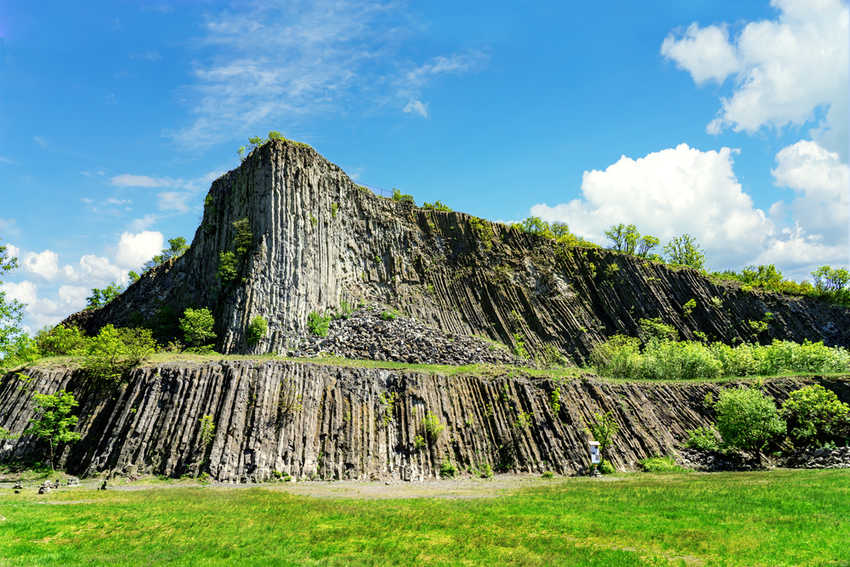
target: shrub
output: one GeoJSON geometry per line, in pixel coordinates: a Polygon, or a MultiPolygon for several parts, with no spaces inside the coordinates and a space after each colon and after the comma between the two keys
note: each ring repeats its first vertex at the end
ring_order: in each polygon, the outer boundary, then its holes
{"type": "Polygon", "coordinates": [[[478,477],[488,479],[494,476],[493,470],[490,464],[486,462],[478,466],[478,477]]]}
{"type": "Polygon", "coordinates": [[[455,476],[456,472],[455,466],[453,464],[450,460],[446,460],[441,463],[440,470],[440,474],[439,472],[441,478],[452,478],[455,476]]]}
{"type": "Polygon", "coordinates": [[[328,333],[328,329],[331,318],[330,314],[326,316],[312,311],[308,316],[308,329],[315,335],[322,337],[326,337],[328,333]]]}
{"type": "Polygon", "coordinates": [[[117,382],[125,371],[132,367],[137,365],[155,351],[156,345],[149,329],[138,329],[116,328],[110,324],[103,327],[97,335],[89,339],[84,348],[77,352],[83,356],[83,361],[82,365],[94,378],[109,382],[117,382]]]}
{"type": "Polygon", "coordinates": [[[541,474],[541,478],[546,479],[550,479],[554,478],[554,473],[551,471],[547,471],[549,470],[545,471],[541,474]]]}
{"type": "Polygon", "coordinates": [[[642,358],[641,377],[651,379],[681,379],[712,378],[719,377],[722,372],[722,365],[713,357],[709,348],[698,342],[683,341],[679,342],[669,341],[652,341],[647,345],[642,358]]]}
{"type": "Polygon", "coordinates": [[[722,390],[715,405],[717,427],[725,445],[734,448],[753,452],[760,458],[761,451],[773,439],[785,433],[786,425],[780,418],[773,400],[765,396],[760,390],[752,388],[722,390]]]}
{"type": "Polygon", "coordinates": [[[250,322],[246,331],[246,337],[247,341],[251,346],[255,345],[266,335],[268,328],[268,322],[263,316],[255,316],[250,322]]]}
{"type": "Polygon", "coordinates": [[[640,331],[639,332],[641,338],[646,343],[653,339],[660,340],[676,340],[678,337],[678,331],[671,325],[664,324],[660,318],[652,318],[650,319],[642,318],[639,322],[640,331]]]}
{"type": "Polygon", "coordinates": [[[402,194],[398,189],[394,188],[392,196],[392,200],[403,203],[408,204],[415,205],[415,201],[413,196],[409,194],[402,194]]]}
{"type": "Polygon", "coordinates": [[[427,441],[432,444],[436,442],[445,427],[439,420],[438,417],[431,412],[428,412],[423,423],[424,430],[427,441]]]}
{"type": "Polygon", "coordinates": [[[380,313],[380,318],[385,321],[395,320],[399,315],[397,311],[393,310],[385,310],[380,313]]]}
{"type": "Polygon", "coordinates": [[[414,447],[416,450],[420,450],[424,448],[426,444],[424,437],[421,435],[416,435],[414,439],[414,447]]]}
{"type": "Polygon", "coordinates": [[[216,429],[215,424],[211,415],[204,415],[199,421],[200,425],[199,438],[201,446],[204,449],[210,445],[214,438],[216,429]]]}
{"type": "Polygon", "coordinates": [[[670,456],[663,457],[652,457],[643,459],[638,462],[643,472],[657,473],[672,472],[683,472],[687,470],[676,463],[674,458],[670,456]]]}
{"type": "Polygon", "coordinates": [[[197,309],[187,308],[184,312],[183,316],[179,321],[179,326],[183,333],[185,342],[188,346],[195,347],[200,347],[210,342],[217,337],[213,330],[214,326],[214,319],[209,309],[205,308],[197,309]]]}
{"type": "Polygon", "coordinates": [[[235,254],[230,251],[219,253],[219,265],[217,271],[218,278],[224,283],[228,283],[234,281],[237,276],[238,261],[235,254]]]}
{"type": "Polygon", "coordinates": [[[612,474],[616,472],[616,471],[611,462],[605,459],[603,459],[598,466],[598,470],[603,474],[612,474]]]}
{"type": "Polygon", "coordinates": [[[75,351],[80,349],[85,345],[86,337],[78,328],[73,326],[67,327],[61,324],[52,329],[40,331],[36,336],[35,339],[39,352],[44,356],[53,356],[70,355],[75,351]]]}
{"type": "Polygon", "coordinates": [[[616,335],[605,342],[594,346],[590,356],[592,364],[600,374],[616,378],[634,378],[640,376],[641,372],[640,341],[636,338],[620,335],[616,335]]]}
{"type": "Polygon", "coordinates": [[[822,446],[829,443],[837,443],[850,438],[850,407],[838,399],[835,393],[819,385],[811,385],[792,392],[783,404],[780,413],[787,423],[789,437],[796,446],[822,446]]]}
{"type": "Polygon", "coordinates": [[[608,455],[608,451],[613,439],[619,431],[619,425],[610,411],[605,413],[595,413],[592,418],[586,426],[586,431],[591,435],[593,439],[599,443],[601,456],[604,460],[608,455]]]}
{"type": "Polygon", "coordinates": [[[710,427],[699,427],[688,431],[688,439],[685,444],[686,448],[704,451],[717,451],[719,447],[716,431],[710,427]]]}
{"type": "Polygon", "coordinates": [[[444,212],[450,212],[453,210],[443,203],[438,200],[433,203],[429,203],[427,202],[423,203],[423,208],[427,210],[432,210],[444,212]]]}
{"type": "Polygon", "coordinates": [[[528,359],[529,357],[528,351],[526,350],[524,341],[521,334],[517,332],[513,334],[514,341],[514,345],[513,352],[516,357],[522,359],[528,359]]]}

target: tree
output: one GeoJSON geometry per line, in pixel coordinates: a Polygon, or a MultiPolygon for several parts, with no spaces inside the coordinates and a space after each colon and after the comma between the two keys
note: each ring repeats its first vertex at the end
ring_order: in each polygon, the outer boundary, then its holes
{"type": "Polygon", "coordinates": [[[840,442],[850,436],[850,407],[839,400],[835,393],[816,384],[792,392],[783,404],[780,413],[787,423],[789,436],[796,446],[819,446],[831,442],[840,442]]]}
{"type": "Polygon", "coordinates": [[[828,266],[821,266],[811,274],[813,277],[817,291],[821,293],[832,294],[836,294],[842,291],[850,282],[850,271],[840,268],[835,269],[828,266]]]}
{"type": "Polygon", "coordinates": [[[198,309],[187,308],[184,312],[183,316],[179,321],[179,325],[184,334],[184,339],[187,345],[193,347],[199,347],[209,343],[217,337],[213,330],[215,322],[210,310],[206,308],[198,309]]]}
{"type": "Polygon", "coordinates": [[[784,279],[781,272],[772,264],[767,265],[748,266],[743,269],[740,275],[740,280],[746,284],[758,286],[770,289],[778,289],[784,279]]]}
{"type": "Polygon", "coordinates": [[[183,237],[176,237],[168,240],[169,247],[162,250],[160,254],[156,255],[144,265],[144,271],[147,271],[166,262],[171,259],[181,256],[189,247],[185,238],[183,237]]]}
{"type": "Polygon", "coordinates": [[[648,257],[650,252],[657,247],[660,241],[657,237],[649,235],[643,235],[640,239],[637,251],[637,255],[644,258],[648,257]]]}
{"type": "Polygon", "coordinates": [[[612,226],[605,232],[605,236],[610,240],[612,244],[611,248],[618,251],[633,254],[636,248],[637,242],[640,237],[635,225],[631,224],[627,225],[622,223],[612,226]]]}
{"type": "Polygon", "coordinates": [[[86,336],[75,326],[66,327],[60,324],[51,329],[45,329],[36,334],[35,340],[37,344],[38,349],[43,356],[56,356],[69,355],[80,349],[84,348],[86,341],[86,336]]]}
{"type": "Polygon", "coordinates": [[[87,299],[87,305],[86,309],[92,309],[99,308],[104,306],[117,297],[124,291],[124,287],[114,282],[112,282],[104,288],[93,288],[92,293],[87,299]]]}
{"type": "Polygon", "coordinates": [[[699,246],[695,238],[689,234],[686,233],[682,235],[674,238],[664,247],[664,252],[667,254],[669,262],[676,265],[687,266],[699,270],[703,268],[705,259],[703,250],[699,246]]]}
{"type": "Polygon", "coordinates": [[[34,394],[36,413],[24,433],[46,441],[49,448],[48,458],[52,470],[54,466],[55,450],[58,444],[76,441],[82,437],[74,429],[78,422],[78,417],[71,415],[73,408],[79,405],[73,394],[63,390],[52,394],[34,394]]]}
{"type": "Polygon", "coordinates": [[[619,425],[615,419],[613,413],[609,411],[605,413],[595,413],[586,427],[586,431],[599,443],[600,453],[604,460],[608,460],[609,451],[608,451],[613,439],[619,431],[619,425]]]}
{"type": "MultiPolygon", "coordinates": [[[[0,360],[4,360],[15,350],[14,346],[22,334],[22,321],[24,305],[16,300],[10,300],[6,298],[6,293],[0,289],[0,360]]],[[[0,275],[10,271],[18,267],[17,258],[9,256],[6,245],[0,245],[0,275]]]]}
{"type": "Polygon", "coordinates": [[[761,460],[761,452],[769,442],[786,431],[786,425],[780,418],[773,400],[765,396],[760,390],[753,388],[723,389],[714,405],[717,427],[725,444],[730,447],[753,452],[761,460]]]}

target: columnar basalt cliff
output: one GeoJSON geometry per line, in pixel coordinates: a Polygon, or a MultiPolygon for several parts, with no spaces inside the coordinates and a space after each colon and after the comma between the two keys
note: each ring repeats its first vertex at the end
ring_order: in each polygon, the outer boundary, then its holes
{"type": "MultiPolygon", "coordinates": [[[[298,478],[415,480],[439,476],[441,462],[450,461],[461,471],[477,471],[488,465],[495,471],[576,473],[588,465],[585,425],[595,412],[610,411],[621,425],[610,458],[619,469],[632,469],[640,458],[673,453],[687,437],[686,430],[710,424],[714,417],[704,401],[707,394],[734,385],[708,384],[611,383],[589,378],[559,382],[524,376],[441,375],[422,371],[333,366],[291,361],[226,361],[201,364],[173,363],[134,369],[119,390],[111,393],[97,392],[80,372],[48,368],[31,370],[25,383],[14,373],[0,379],[0,427],[21,432],[32,415],[32,392],[52,393],[61,388],[74,392],[81,401],[79,430],[83,439],[63,452],[63,465],[77,474],[126,470],[174,476],[204,472],[224,482],[264,481],[285,473],[298,478]],[[445,430],[430,438],[423,422],[430,413],[445,430]],[[204,440],[204,417],[213,426],[211,438],[204,440]],[[554,389],[559,390],[558,405],[552,404],[554,389]]],[[[850,379],[778,378],[766,381],[762,388],[779,401],[806,383],[820,382],[850,402],[850,379]]],[[[0,441],[0,460],[27,456],[35,448],[32,437],[0,441]]]]}
{"type": "Polygon", "coordinates": [[[305,333],[309,312],[336,309],[342,301],[386,304],[448,333],[483,335],[511,346],[519,336],[533,354],[552,346],[581,364],[595,343],[617,333],[636,334],[640,318],[658,317],[678,330],[683,338],[694,338],[697,331],[711,339],[731,343],[756,339],[822,340],[831,345],[850,345],[850,310],[809,299],[740,290],[737,286],[716,284],[692,269],[679,269],[602,249],[572,248],[502,225],[460,213],[425,210],[378,196],[351,181],[343,171],[303,144],[277,140],[259,147],[237,168],[214,182],[207,198],[203,219],[188,252],[146,274],[118,298],[99,310],[79,313],[68,320],[92,332],[104,324],[156,326],[164,336],[176,331],[176,319],[185,307],[210,307],[215,315],[221,352],[284,352],[305,333]],[[247,343],[245,329],[254,316],[262,316],[269,322],[269,333],[255,345],[247,343]],[[750,321],[769,321],[767,330],[754,337],[750,321]],[[692,298],[697,304],[692,310],[684,307],[692,298]]]}

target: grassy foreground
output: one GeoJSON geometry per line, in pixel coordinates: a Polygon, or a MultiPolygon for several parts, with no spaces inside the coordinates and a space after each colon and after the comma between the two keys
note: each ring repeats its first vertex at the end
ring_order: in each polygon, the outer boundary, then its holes
{"type": "Polygon", "coordinates": [[[215,487],[157,487],[143,490],[98,492],[84,488],[70,488],[39,497],[31,490],[16,496],[7,487],[0,498],[0,565],[388,565],[572,565],[576,566],[687,565],[850,565],[850,471],[801,471],[715,474],[626,475],[618,479],[566,479],[534,482],[534,486],[488,498],[350,499],[308,497],[266,487],[238,489],[215,487]]]}

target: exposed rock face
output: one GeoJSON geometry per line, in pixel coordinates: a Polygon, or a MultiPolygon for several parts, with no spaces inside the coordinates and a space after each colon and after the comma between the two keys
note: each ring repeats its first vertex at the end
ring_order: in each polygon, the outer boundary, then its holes
{"type": "Polygon", "coordinates": [[[121,296],[100,310],[80,313],[68,320],[92,331],[105,324],[150,325],[175,332],[176,319],[186,307],[209,306],[215,314],[221,352],[282,352],[296,344],[305,333],[308,313],[337,308],[342,301],[388,304],[447,333],[479,334],[512,346],[518,336],[533,355],[548,345],[581,362],[595,343],[616,333],[636,334],[640,318],[658,317],[677,328],[683,338],[694,338],[696,330],[723,342],[759,339],[822,340],[831,345],[850,345],[850,311],[812,300],[745,291],[733,286],[717,285],[691,269],[677,269],[606,250],[568,248],[536,236],[461,213],[428,211],[377,196],[352,182],[342,171],[305,145],[275,140],[252,153],[241,166],[213,182],[201,224],[187,253],[145,275],[121,296]],[[257,315],[267,318],[270,332],[257,345],[247,343],[245,327],[257,315]],[[222,253],[231,253],[235,277],[222,279],[218,275],[222,253]],[[755,338],[749,322],[769,320],[768,329],[755,338]],[[693,311],[683,307],[691,298],[697,302],[693,311]]]}
{"type": "MultiPolygon", "coordinates": [[[[32,415],[32,390],[48,393],[67,388],[81,400],[79,429],[83,439],[63,453],[64,464],[71,473],[88,474],[102,470],[124,469],[176,476],[205,470],[220,481],[256,481],[268,479],[277,471],[301,478],[398,478],[412,480],[437,476],[441,462],[449,459],[462,471],[490,464],[495,470],[573,473],[587,466],[585,423],[597,411],[612,411],[621,427],[611,454],[617,468],[632,468],[640,458],[670,453],[684,441],[688,429],[709,424],[714,419],[703,403],[706,394],[731,385],[623,383],[576,379],[557,385],[551,381],[520,376],[441,376],[422,372],[336,367],[288,361],[230,361],[197,365],[175,363],[135,369],[128,375],[129,381],[116,395],[97,395],[78,371],[34,369],[26,386],[12,373],[0,380],[0,427],[20,433],[32,415]],[[446,428],[430,443],[423,422],[430,412],[446,428]],[[214,427],[204,443],[204,415],[214,427]],[[556,387],[560,393],[556,412],[552,400],[556,387]]],[[[764,390],[779,399],[810,381],[782,378],[765,382],[764,390]]],[[[30,438],[0,441],[0,460],[24,455],[34,447],[30,438]]],[[[842,396],[850,379],[819,381],[842,396]]]]}

